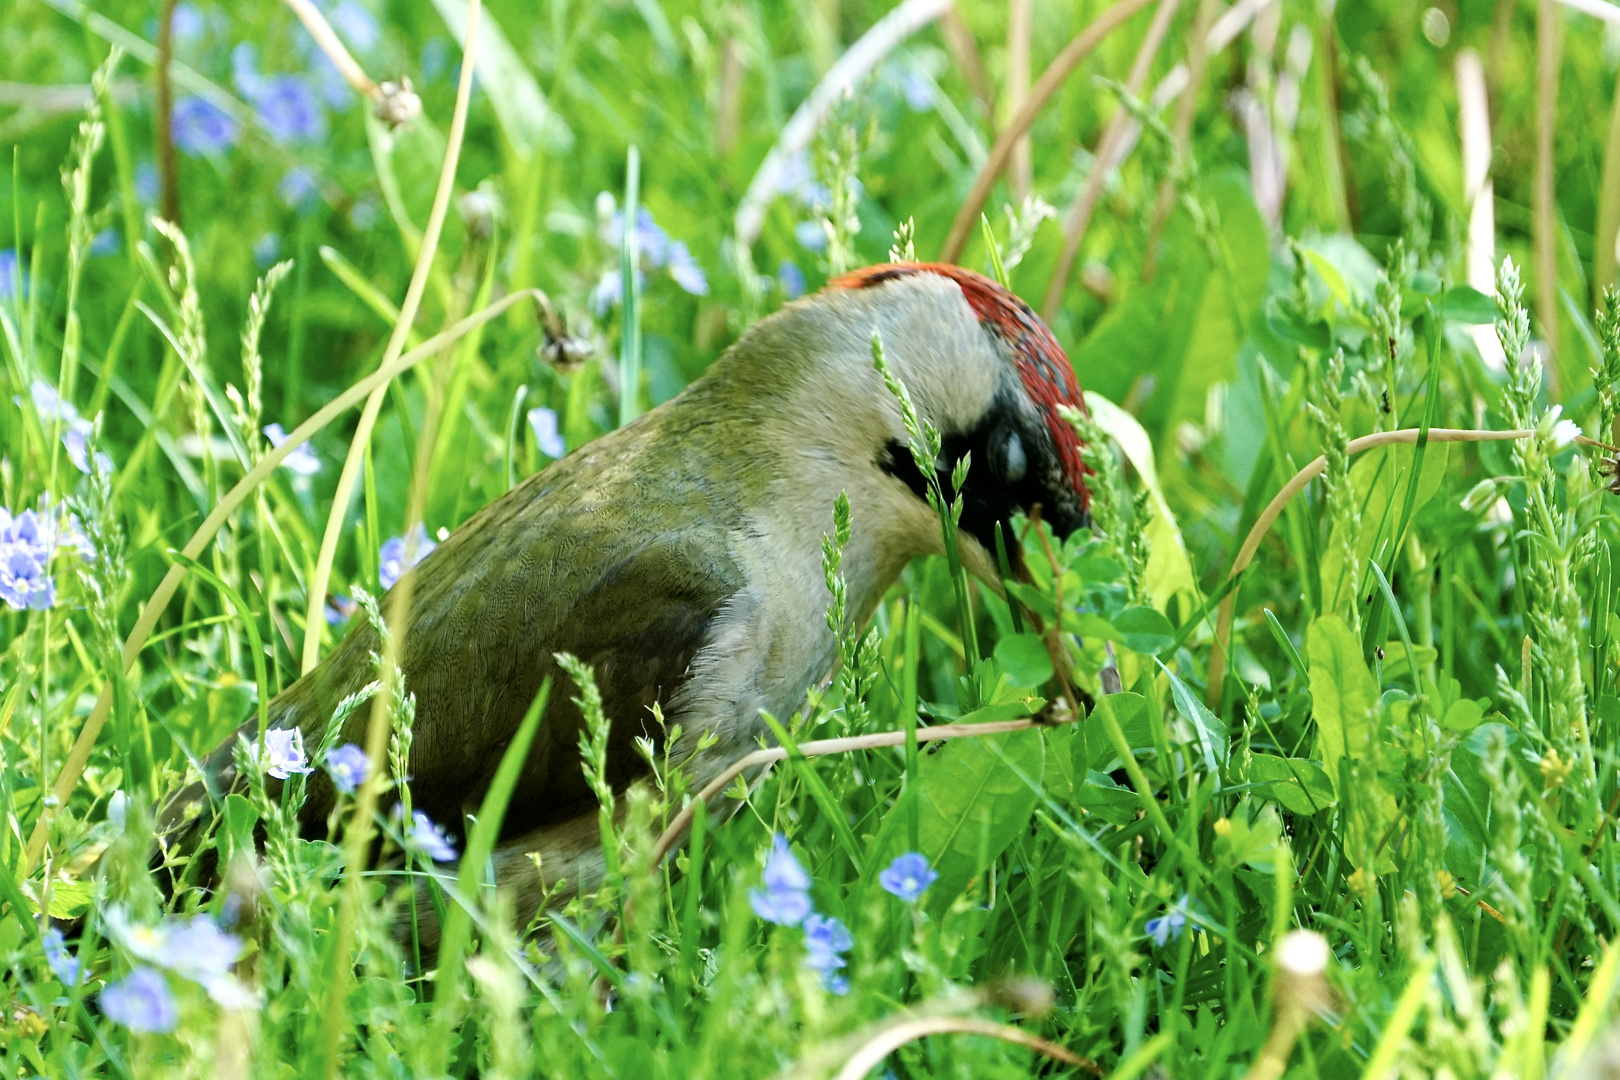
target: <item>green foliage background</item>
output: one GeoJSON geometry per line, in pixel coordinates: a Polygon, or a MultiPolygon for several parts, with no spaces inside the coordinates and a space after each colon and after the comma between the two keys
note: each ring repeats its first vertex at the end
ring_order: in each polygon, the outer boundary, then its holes
{"type": "MultiPolygon", "coordinates": [[[[692,795],[673,761],[603,829],[618,872],[530,936],[513,931],[475,859],[448,877],[382,817],[383,859],[425,883],[424,901],[467,920],[471,943],[431,970],[391,932],[410,895],[398,874],[350,881],[334,836],[302,838],[260,785],[223,803],[216,844],[242,868],[223,889],[162,895],[147,872],[152,808],[298,668],[310,582],[354,413],[315,435],[316,474],[276,470],[198,558],[127,677],[117,653],[180,547],[268,446],[262,426],[293,427],[377,367],[420,246],[454,106],[458,0],[419,5],[353,0],[377,34],[350,44],[372,78],[410,74],[424,103],[420,119],[390,132],[354,93],[327,107],[322,138],[282,144],[254,117],[232,68],[244,41],[265,73],[318,70],[293,10],[273,3],[183,6],[174,70],[179,96],[207,92],[243,118],[235,147],[178,161],[177,195],[191,263],[153,226],[155,3],[8,0],[1,21],[1,248],[20,256],[0,288],[0,505],[14,515],[67,502],[98,555],[55,559],[56,607],[0,611],[0,1058],[6,1076],[830,1076],[877,1032],[928,1015],[1013,1022],[1088,1059],[1076,1068],[982,1033],[913,1039],[885,1061],[894,1076],[1009,1076],[1063,1070],[1118,1076],[1580,1075],[1615,1017],[1620,714],[1614,665],[1613,468],[1573,433],[1611,442],[1620,377],[1620,313],[1602,297],[1620,215],[1619,32],[1550,1],[1276,0],[1205,69],[1185,153],[1158,111],[1107,185],[1052,323],[1091,399],[1096,529],[1055,549],[1026,529],[1027,581],[963,594],[944,560],[918,562],[844,650],[844,673],[781,729],[795,744],[916,724],[1029,717],[1063,690],[1035,615],[1094,711],[1070,725],[786,761],[662,867],[651,862],[659,826],[692,795]],[[198,911],[227,920],[246,948],[231,975],[250,998],[227,1008],[182,974],[164,975],[180,1011],[173,1033],[133,1034],[101,1014],[101,992],[144,960],[135,927],[198,911]],[[756,920],[746,900],[773,832],[785,833],[814,879],[814,903],[853,929],[848,995],[830,994],[804,963],[803,934],[756,920]],[[1511,258],[1495,289],[1470,290],[1455,61],[1464,47],[1483,57],[1490,101],[1496,261],[1511,258]],[[1283,511],[1235,588],[1230,654],[1218,646],[1216,609],[1239,547],[1273,495],[1320,453],[1326,471],[1283,511]],[[81,476],[30,388],[37,380],[64,392],[113,466],[81,476]],[[1349,439],[1396,428],[1530,430],[1521,441],[1408,443],[1348,456],[1349,439]],[[65,804],[45,796],[109,678],[112,712],[65,804]],[[915,906],[874,887],[894,854],[926,853],[941,876],[915,906]],[[1320,980],[1277,968],[1274,947],[1291,928],[1320,932],[1333,952],[1320,980]],[[76,985],[47,961],[44,907],[89,975],[76,985]],[[249,299],[276,257],[292,261],[253,340],[249,299]],[[1537,112],[1537,47],[1554,36],[1556,104],[1537,112]],[[85,129],[86,87],[114,44],[126,50],[85,129]],[[1280,202],[1254,173],[1268,133],[1284,167],[1280,202]],[[1551,132],[1551,200],[1536,202],[1537,133],[1551,132]],[[24,857],[43,816],[45,859],[24,857]],[[294,168],[315,191],[286,197],[294,168]]],[[[824,123],[803,183],[856,194],[847,215],[793,193],[771,200],[756,244],[732,242],[739,201],[796,107],[889,5],[851,0],[496,2],[483,25],[508,43],[508,62],[480,68],[450,214],[410,345],[503,295],[539,287],[591,356],[575,369],[550,363],[530,305],[518,305],[392,385],[341,531],[333,593],[378,592],[378,548],[405,528],[412,467],[424,461],[427,529],[451,529],[549,459],[525,414],[552,409],[569,450],[677,393],[749,325],[847,262],[883,262],[902,222],[932,259],[1010,110],[1007,5],[966,0],[957,7],[971,53],[931,25],[893,49],[824,123]],[[621,269],[608,215],[625,201],[630,147],[640,152],[638,200],[706,273],[697,291],[649,265],[635,312],[591,300],[621,269]]],[[[1123,106],[1119,90],[1153,16],[1144,11],[1103,42],[1034,121],[1030,192],[1058,209],[1045,221],[1003,179],[961,262],[1006,277],[1033,304],[1045,293],[1102,132],[1123,106]]],[[[1108,2],[1034,0],[1031,48],[1038,73],[1108,2]]],[[[1186,0],[1149,67],[1148,89],[1188,57],[1197,16],[1227,9],[1186,0]]],[[[410,710],[399,709],[389,782],[402,784],[410,710]]]]}

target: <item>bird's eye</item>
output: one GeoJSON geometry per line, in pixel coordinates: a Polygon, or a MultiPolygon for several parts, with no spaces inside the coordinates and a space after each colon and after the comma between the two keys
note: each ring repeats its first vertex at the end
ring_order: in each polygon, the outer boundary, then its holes
{"type": "Polygon", "coordinates": [[[1020,437],[1016,432],[1008,432],[1004,451],[1003,471],[1006,482],[1015,483],[1023,479],[1027,470],[1027,456],[1020,437]]]}

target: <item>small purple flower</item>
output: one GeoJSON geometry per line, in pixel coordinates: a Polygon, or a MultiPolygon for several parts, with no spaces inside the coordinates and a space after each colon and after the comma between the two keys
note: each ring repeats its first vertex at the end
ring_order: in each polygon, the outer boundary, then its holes
{"type": "Polygon", "coordinates": [[[205,914],[196,914],[188,921],[171,924],[153,959],[160,965],[206,988],[219,979],[229,976],[231,967],[239,960],[245,948],[241,939],[220,929],[214,919],[205,914]]]}
{"type": "Polygon", "coordinates": [[[605,317],[610,310],[621,302],[623,290],[622,283],[622,275],[618,269],[604,271],[597,284],[591,291],[588,302],[591,309],[598,318],[605,317]]]}
{"type": "Polygon", "coordinates": [[[14,517],[6,508],[0,508],[0,597],[16,610],[47,610],[55,603],[55,586],[49,572],[50,563],[60,547],[76,551],[87,561],[94,559],[94,551],[80,529],[76,518],[42,504],[39,512],[28,510],[14,517]]]}
{"type": "Polygon", "coordinates": [[[355,744],[347,743],[330,751],[326,756],[326,768],[335,786],[342,793],[352,795],[365,780],[370,770],[370,762],[363,750],[355,744]]]}
{"type": "Polygon", "coordinates": [[[558,459],[566,454],[566,445],[559,431],[558,416],[553,409],[538,407],[527,412],[527,420],[536,440],[537,448],[548,457],[558,459]]]}
{"type": "Polygon", "coordinates": [[[674,240],[669,247],[668,269],[671,276],[678,286],[691,295],[704,296],[708,295],[709,287],[705,273],[702,268],[695,260],[684,242],[674,240]]]}
{"type": "Polygon", "coordinates": [[[835,917],[812,914],[804,922],[805,943],[811,959],[810,966],[820,968],[829,966],[842,967],[845,963],[839,955],[850,950],[855,943],[848,927],[835,917]]]}
{"type": "Polygon", "coordinates": [[[254,99],[258,121],[272,140],[282,145],[320,141],[326,134],[325,117],[313,92],[300,76],[279,75],[264,79],[254,99]]]}
{"type": "Polygon", "coordinates": [[[304,775],[313,771],[307,760],[301,732],[298,728],[270,729],[264,733],[265,770],[268,775],[284,780],[295,774],[304,775]]]}
{"type": "Polygon", "coordinates": [[[1184,931],[1187,921],[1187,898],[1183,897],[1175,906],[1167,910],[1166,914],[1160,917],[1148,920],[1145,925],[1145,931],[1161,949],[1171,940],[1178,940],[1184,931]]]}
{"type": "Polygon", "coordinates": [[[817,181],[811,168],[808,154],[802,151],[785,162],[778,176],[778,188],[796,201],[804,208],[814,213],[824,212],[831,204],[831,193],[826,186],[817,181]]]}
{"type": "Polygon", "coordinates": [[[445,37],[434,36],[428,39],[423,45],[420,53],[419,68],[424,82],[431,82],[449,71],[453,61],[450,43],[445,37]]]}
{"type": "Polygon", "coordinates": [[[384,589],[392,588],[405,571],[419,563],[436,548],[436,543],[428,538],[424,526],[418,522],[409,545],[405,537],[394,537],[384,542],[379,553],[379,580],[384,589]]]}
{"type": "Polygon", "coordinates": [[[340,71],[322,51],[311,45],[310,72],[319,88],[320,95],[327,107],[340,112],[346,111],[354,102],[355,94],[340,71]]]}
{"type": "Polygon", "coordinates": [[[320,197],[318,177],[314,170],[304,166],[296,166],[286,171],[277,187],[277,195],[284,205],[301,213],[305,213],[314,208],[320,197]]]}
{"type": "Polygon", "coordinates": [[[879,876],[879,884],[887,892],[909,903],[914,902],[936,881],[939,875],[931,867],[927,858],[920,853],[910,852],[898,856],[879,876]]]}
{"type": "Polygon", "coordinates": [[[255,241],[252,251],[253,259],[256,267],[262,271],[267,269],[275,262],[281,251],[281,238],[273,232],[266,232],[255,241]]]}
{"type": "Polygon", "coordinates": [[[328,20],[351,50],[362,54],[371,52],[376,46],[380,38],[380,30],[376,20],[369,10],[354,0],[343,0],[327,15],[328,20]]]}
{"type": "Polygon", "coordinates": [[[144,206],[150,207],[156,203],[160,195],[161,185],[159,173],[155,165],[149,161],[143,161],[135,167],[133,179],[133,186],[138,201],[144,206]]]}
{"type": "Polygon", "coordinates": [[[15,248],[0,249],[0,300],[12,300],[18,295],[19,283],[24,296],[27,292],[26,274],[15,248]]]}
{"type": "Polygon", "coordinates": [[[325,618],[331,626],[343,626],[357,609],[357,604],[351,597],[335,594],[329,596],[325,608],[325,618]]]}
{"type": "Polygon", "coordinates": [[[785,260],[779,266],[777,274],[777,282],[787,300],[795,300],[804,294],[806,287],[806,280],[804,274],[796,264],[791,261],[785,260]]]}
{"type": "MultiPolygon", "coordinates": [[[[320,462],[313,452],[309,441],[305,441],[296,448],[282,461],[281,466],[301,476],[310,476],[319,472],[321,468],[320,462]]],[[[279,448],[287,441],[288,435],[280,423],[272,423],[264,428],[264,433],[274,447],[279,448]]]]}
{"type": "Polygon", "coordinates": [[[50,970],[63,985],[71,987],[83,981],[83,974],[80,962],[67,948],[61,931],[53,927],[45,931],[41,938],[43,951],[50,970]]]}
{"type": "Polygon", "coordinates": [[[88,254],[92,257],[114,256],[122,252],[122,234],[117,228],[109,227],[101,230],[93,237],[88,249],[88,254]]]}
{"type": "MultiPolygon", "coordinates": [[[[92,433],[91,425],[86,421],[78,420],[66,428],[61,437],[69,460],[78,471],[87,475],[91,472],[90,463],[90,437],[92,433]]],[[[97,451],[94,458],[97,472],[104,474],[110,473],[114,467],[113,459],[106,452],[97,451]]]]}
{"type": "MultiPolygon", "coordinates": [[[[643,205],[637,211],[634,235],[636,249],[641,259],[653,269],[661,268],[666,264],[670,240],[664,229],[657,224],[649,210],[643,205]]],[[[622,211],[614,211],[608,223],[606,234],[607,243],[617,251],[623,241],[624,220],[622,211]]]]}
{"type": "Polygon", "coordinates": [[[813,253],[819,253],[825,250],[828,243],[828,238],[820,220],[806,220],[798,223],[795,227],[795,238],[802,247],[813,253]]]}
{"type": "Polygon", "coordinates": [[[437,862],[448,862],[456,859],[457,853],[452,841],[428,816],[425,812],[418,810],[412,814],[412,826],[407,836],[407,842],[437,862]]]}
{"type": "Polygon", "coordinates": [[[235,145],[239,135],[239,125],[234,118],[210,102],[198,96],[188,96],[175,103],[172,119],[174,144],[184,153],[191,157],[212,156],[223,152],[235,145]]]}
{"type": "Polygon", "coordinates": [[[381,202],[375,194],[368,192],[355,199],[348,213],[348,219],[351,226],[360,231],[367,231],[374,227],[381,214],[381,202]]]}
{"type": "Polygon", "coordinates": [[[160,972],[148,967],[138,967],[122,979],[107,986],[100,994],[99,1007],[103,1015],[136,1033],[168,1033],[174,1030],[178,1022],[178,1010],[167,980],[160,972]]]}
{"type": "Polygon", "coordinates": [[[194,4],[187,2],[176,3],[172,15],[171,30],[175,45],[186,46],[194,44],[202,38],[206,27],[204,17],[194,4]]]}
{"type": "Polygon", "coordinates": [[[263,85],[263,78],[258,70],[257,49],[253,43],[244,41],[237,44],[233,49],[231,55],[232,81],[234,86],[243,97],[250,101],[257,100],[263,85]]]}
{"type": "Polygon", "coordinates": [[[925,75],[913,69],[905,72],[900,79],[902,93],[910,109],[915,112],[925,112],[933,107],[935,99],[935,89],[933,81],[925,75]]]}
{"type": "Polygon", "coordinates": [[[764,888],[749,891],[750,907],[760,919],[779,925],[797,926],[812,914],[812,905],[809,893],[810,879],[792,851],[785,836],[779,833],[773,837],[772,849],[766,860],[763,877],[764,888]]]}

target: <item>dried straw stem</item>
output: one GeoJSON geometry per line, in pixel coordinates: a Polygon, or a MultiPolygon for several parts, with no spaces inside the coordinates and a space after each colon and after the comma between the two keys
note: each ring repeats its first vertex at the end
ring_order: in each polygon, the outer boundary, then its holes
{"type": "Polygon", "coordinates": [[[1017,112],[1003,128],[955,218],[940,255],[942,262],[954,262],[959,258],[996,182],[1011,160],[1015,144],[1030,129],[1035,118],[1071,74],[1111,32],[1149,4],[1152,0],[1119,0],[1100,14],[1073,39],[1044,71],[1017,112]]]}
{"type": "Polygon", "coordinates": [[[377,84],[371,80],[343,44],[330,24],[311,0],[285,0],[312,36],[317,44],[353,89],[374,101],[380,98],[381,92],[377,84]]]}
{"type": "MultiPolygon", "coordinates": [[[[1543,339],[1554,357],[1558,352],[1559,340],[1557,260],[1557,232],[1554,160],[1558,77],[1562,51],[1562,15],[1555,0],[1538,0],[1536,90],[1536,155],[1532,197],[1534,250],[1536,263],[1536,311],[1543,339]]],[[[1556,376],[1557,366],[1549,365],[1549,375],[1556,376]]]]}
{"type": "MultiPolygon", "coordinates": [[[[1263,539],[1289,502],[1310,482],[1325,471],[1326,458],[1319,456],[1296,473],[1271,501],[1257,519],[1240,549],[1227,578],[1233,579],[1248,567],[1263,539]]],[[[1237,590],[1233,587],[1222,601],[1217,622],[1214,648],[1209,662],[1207,700],[1212,708],[1219,705],[1237,590]]],[[[1535,432],[1523,429],[1500,431],[1469,429],[1429,428],[1426,435],[1430,442],[1466,442],[1509,441],[1530,437],[1535,432]]],[[[1368,435],[1349,441],[1346,453],[1351,456],[1379,446],[1417,442],[1423,429],[1406,428],[1368,435]]],[[[1580,435],[1576,440],[1579,444],[1608,449],[1607,445],[1580,435]]]]}
{"type": "MultiPolygon", "coordinates": [[[[1054,320],[1092,216],[1102,196],[1104,184],[1122,159],[1128,130],[1135,117],[1122,102],[1103,133],[1082,191],[1071,206],[1063,222],[1064,244],[1050,280],[1042,306],[1043,317],[1049,322],[1054,320]]],[[[1164,41],[1181,0],[1161,0],[1135,56],[1125,84],[1126,91],[1133,97],[1140,97],[1153,61],[1164,41]]]]}
{"type": "MultiPolygon", "coordinates": [[[[659,838],[654,848],[650,865],[658,866],[691,824],[694,803],[708,801],[718,795],[747,770],[786,759],[789,755],[785,748],[778,746],[757,750],[739,759],[708,783],[691,802],[676,814],[659,838]]],[[[985,723],[938,725],[916,729],[915,736],[919,743],[981,736],[1054,726],[1037,718],[985,723]]],[[[814,757],[904,744],[907,738],[906,731],[891,731],[864,735],[799,743],[797,756],[814,757]]]]}
{"type": "MultiPolygon", "coordinates": [[[[464,48],[460,81],[439,182],[408,289],[379,367],[386,367],[400,355],[410,333],[425,290],[455,182],[455,174],[464,134],[475,65],[476,41],[475,28],[481,0],[469,0],[467,44],[464,48]]],[[[377,386],[366,402],[339,477],[314,572],[310,579],[300,671],[307,674],[319,661],[324,606],[336,550],[365,451],[388,389],[387,383],[377,386]]],[[[295,6],[302,0],[288,0],[295,6]]]]}
{"type": "MultiPolygon", "coordinates": [[[[282,444],[267,451],[257,465],[223,497],[181,550],[187,560],[196,561],[223,525],[290,454],[376,388],[420,364],[480,326],[525,300],[548,307],[547,297],[536,289],[513,293],[471,315],[350,387],[296,428],[282,444]]],[[[113,703],[114,686],[110,679],[102,689],[52,788],[54,806],[64,806],[80,778],[113,703]]],[[[130,671],[189,569],[179,562],[171,567],[152,596],[141,609],[141,614],[121,649],[122,669],[130,671]]],[[[25,878],[37,864],[54,811],[48,808],[35,825],[20,873],[25,878]]]]}
{"type": "Polygon", "coordinates": [[[878,1066],[886,1056],[904,1044],[930,1035],[954,1033],[982,1035],[1025,1046],[1055,1060],[1084,1069],[1099,1077],[1106,1075],[1096,1063],[1046,1039],[1041,1038],[1014,1026],[972,1017],[931,1017],[908,1021],[880,1032],[858,1050],[835,1076],[834,1080],[860,1080],[878,1066]]]}

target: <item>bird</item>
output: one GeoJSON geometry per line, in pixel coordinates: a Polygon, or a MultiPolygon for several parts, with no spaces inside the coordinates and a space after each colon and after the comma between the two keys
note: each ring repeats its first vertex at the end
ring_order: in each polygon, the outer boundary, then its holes
{"type": "MultiPolygon", "coordinates": [[[[753,325],[680,395],[542,469],[467,520],[417,565],[400,650],[406,689],[416,701],[409,775],[413,806],[452,829],[477,808],[542,681],[561,677],[556,654],[571,654],[592,668],[609,722],[607,777],[618,793],[651,771],[635,740],[663,738],[653,707],[683,734],[670,752],[697,790],[769,735],[762,713],[786,718],[835,673],[838,642],[825,620],[830,598],[820,558],[837,498],[848,497],[851,530],[842,561],[849,616],[862,625],[911,559],[943,551],[942,531],[894,396],[874,364],[873,335],[922,420],[940,432],[937,483],[962,499],[958,553],[967,572],[997,582],[996,531],[1033,509],[1060,539],[1088,525],[1089,488],[1078,435],[1060,411],[1086,408],[1073,367],[1047,327],[1016,294],[976,272],[950,264],[889,263],[849,272],[753,325]],[[951,489],[952,474],[963,455],[971,455],[961,491],[951,489]]],[[[506,811],[493,861],[497,885],[512,888],[514,916],[525,926],[542,901],[595,891],[604,877],[596,797],[584,777],[578,746],[584,717],[568,695],[553,692],[506,811]]],[[[378,634],[363,619],[327,657],[268,703],[270,729],[298,728],[307,746],[320,746],[338,703],[377,678],[378,634]]],[[[204,760],[203,779],[173,799],[160,816],[160,835],[196,829],[209,797],[238,786],[232,738],[204,760]]],[[[299,826],[308,834],[323,828],[337,796],[329,776],[310,774],[299,826]]],[[[357,709],[335,741],[363,743],[368,710],[357,709]]],[[[423,948],[434,947],[437,927],[421,927],[423,948]]]]}

